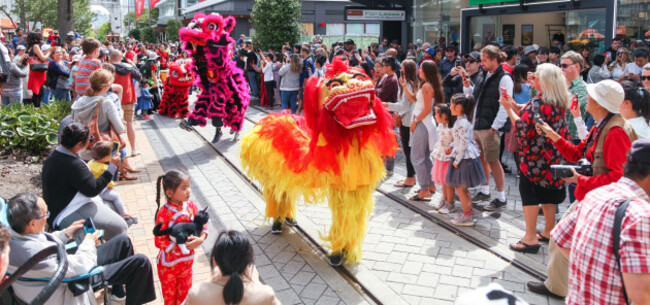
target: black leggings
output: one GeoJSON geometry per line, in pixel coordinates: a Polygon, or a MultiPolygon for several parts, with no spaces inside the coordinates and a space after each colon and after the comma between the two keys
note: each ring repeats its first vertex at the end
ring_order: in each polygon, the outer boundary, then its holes
{"type": "Polygon", "coordinates": [[[266,92],[268,100],[268,107],[273,107],[274,105],[274,101],[275,101],[274,97],[275,81],[267,81],[269,82],[264,82],[266,92]]]}
{"type": "Polygon", "coordinates": [[[402,143],[402,148],[405,155],[406,161],[407,173],[407,177],[415,177],[415,171],[412,162],[411,163],[410,152],[411,150],[409,145],[410,135],[410,127],[406,126],[400,126],[399,130],[400,130],[401,141],[402,143]]]}

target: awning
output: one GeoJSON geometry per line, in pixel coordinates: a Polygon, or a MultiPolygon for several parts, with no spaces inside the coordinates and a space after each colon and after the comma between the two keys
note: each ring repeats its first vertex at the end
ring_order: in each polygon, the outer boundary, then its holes
{"type": "Polygon", "coordinates": [[[4,29],[14,29],[18,27],[18,25],[15,21],[12,25],[12,22],[7,18],[0,18],[0,27],[4,29]]]}

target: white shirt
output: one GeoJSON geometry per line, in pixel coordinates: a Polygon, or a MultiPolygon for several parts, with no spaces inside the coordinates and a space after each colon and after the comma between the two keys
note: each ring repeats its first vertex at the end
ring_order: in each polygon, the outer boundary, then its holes
{"type": "Polygon", "coordinates": [[[274,63],[270,62],[266,64],[263,69],[262,72],[264,75],[264,82],[267,82],[274,81],[273,64],[274,63]]]}
{"type": "Polygon", "coordinates": [[[650,138],[650,126],[646,120],[641,116],[634,118],[626,120],[630,123],[639,139],[646,139],[650,138]]]}

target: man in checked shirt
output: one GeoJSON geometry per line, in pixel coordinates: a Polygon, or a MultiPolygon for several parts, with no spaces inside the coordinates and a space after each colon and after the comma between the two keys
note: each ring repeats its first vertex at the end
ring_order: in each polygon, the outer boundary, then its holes
{"type": "Polygon", "coordinates": [[[624,176],[617,182],[596,189],[587,194],[576,210],[558,224],[552,232],[552,238],[566,257],[570,259],[570,281],[566,303],[570,305],[575,304],[626,304],[624,290],[629,300],[635,304],[650,304],[650,239],[650,157],[650,139],[634,141],[624,168],[624,176]],[[613,253],[613,226],[617,207],[629,198],[632,198],[621,223],[620,238],[620,272],[613,253]]]}

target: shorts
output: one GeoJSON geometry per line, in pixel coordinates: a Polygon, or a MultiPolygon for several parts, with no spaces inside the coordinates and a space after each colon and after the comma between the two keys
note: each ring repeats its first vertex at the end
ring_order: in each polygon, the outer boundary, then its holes
{"type": "Polygon", "coordinates": [[[566,196],[566,191],[564,188],[560,189],[555,189],[545,188],[531,182],[524,174],[520,175],[519,188],[520,194],[522,201],[522,205],[526,206],[542,204],[560,204],[565,200],[566,196]]]}
{"type": "Polygon", "coordinates": [[[134,111],[136,103],[133,103],[129,104],[121,104],[124,115],[124,120],[127,122],[133,122],[134,118],[134,115],[135,111],[134,111]]]}
{"type": "Polygon", "coordinates": [[[500,142],[501,138],[498,132],[496,134],[492,134],[490,129],[485,130],[474,130],[474,140],[477,144],[480,150],[481,156],[483,156],[487,162],[499,162],[500,142]]]}

